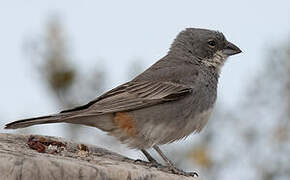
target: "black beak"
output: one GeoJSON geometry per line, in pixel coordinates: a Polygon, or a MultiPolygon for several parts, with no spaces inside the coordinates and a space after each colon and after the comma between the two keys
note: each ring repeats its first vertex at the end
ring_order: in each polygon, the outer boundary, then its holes
{"type": "Polygon", "coordinates": [[[242,52],[237,46],[230,42],[227,42],[227,43],[224,49],[223,50],[223,54],[227,55],[228,56],[234,55],[242,52]]]}

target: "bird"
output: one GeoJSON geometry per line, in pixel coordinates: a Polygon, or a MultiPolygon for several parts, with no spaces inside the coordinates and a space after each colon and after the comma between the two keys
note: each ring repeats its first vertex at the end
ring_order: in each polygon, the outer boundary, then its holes
{"type": "Polygon", "coordinates": [[[217,97],[217,87],[221,69],[229,57],[242,52],[240,48],[227,40],[221,32],[214,30],[195,28],[186,28],[177,35],[170,47],[167,54],[143,72],[130,81],[116,87],[84,105],[70,109],[64,110],[59,113],[46,116],[24,119],[12,122],[5,125],[5,129],[16,129],[40,124],[57,123],[70,123],[95,127],[106,132],[131,148],[140,150],[151,163],[159,164],[150,154],[147,150],[152,147],[162,158],[173,173],[184,172],[178,169],[165,155],[161,150],[159,146],[183,139],[194,133],[199,133],[204,127],[210,118],[214,108],[217,97]]]}

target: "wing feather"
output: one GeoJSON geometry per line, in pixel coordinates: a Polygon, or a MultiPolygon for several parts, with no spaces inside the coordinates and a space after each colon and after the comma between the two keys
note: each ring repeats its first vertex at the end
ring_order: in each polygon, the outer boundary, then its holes
{"type": "Polygon", "coordinates": [[[192,88],[190,87],[179,84],[168,82],[160,82],[148,81],[136,82],[132,82],[128,82],[106,93],[95,100],[91,102],[86,105],[82,106],[69,110],[63,111],[62,113],[77,111],[83,111],[88,115],[92,115],[110,113],[114,112],[127,111],[138,109],[146,107],[153,105],[162,103],[179,99],[192,92],[192,88]]]}

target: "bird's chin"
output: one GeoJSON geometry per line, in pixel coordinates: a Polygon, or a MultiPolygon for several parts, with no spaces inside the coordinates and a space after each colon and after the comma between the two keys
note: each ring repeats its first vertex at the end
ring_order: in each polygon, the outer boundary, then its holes
{"type": "Polygon", "coordinates": [[[222,67],[229,56],[223,53],[223,51],[217,51],[214,55],[212,60],[212,64],[217,68],[221,68],[222,67]]]}
{"type": "Polygon", "coordinates": [[[220,73],[221,69],[223,66],[225,62],[229,56],[225,54],[224,55],[222,51],[217,51],[213,56],[211,59],[206,59],[208,60],[202,62],[206,65],[206,66],[214,68],[218,74],[220,73]]]}

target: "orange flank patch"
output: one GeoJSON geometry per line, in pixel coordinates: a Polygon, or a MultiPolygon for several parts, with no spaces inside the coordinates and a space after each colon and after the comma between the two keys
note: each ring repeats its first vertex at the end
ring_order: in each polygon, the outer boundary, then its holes
{"type": "Polygon", "coordinates": [[[132,116],[129,115],[129,113],[123,112],[117,112],[116,114],[115,112],[114,119],[114,123],[118,124],[120,128],[126,132],[131,136],[134,136],[136,134],[136,130],[133,123],[133,119],[132,116]]]}

